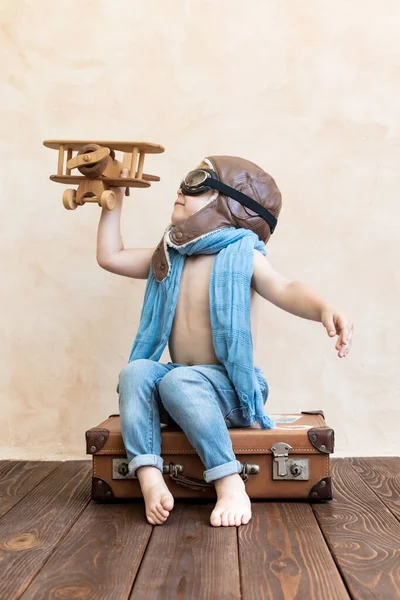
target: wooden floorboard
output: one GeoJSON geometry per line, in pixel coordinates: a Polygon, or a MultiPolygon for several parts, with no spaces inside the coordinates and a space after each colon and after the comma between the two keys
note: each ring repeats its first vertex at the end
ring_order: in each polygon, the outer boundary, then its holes
{"type": "Polygon", "coordinates": [[[252,502],[253,517],[247,526],[214,528],[208,523],[214,502],[178,500],[166,523],[153,527],[146,521],[143,501],[107,504],[90,501],[91,461],[48,462],[0,461],[0,600],[64,600],[81,598],[85,600],[225,600],[264,600],[334,600],[351,598],[357,600],[400,600],[400,506],[399,491],[400,457],[378,458],[332,459],[334,499],[323,504],[302,502],[252,502]]]}
{"type": "Polygon", "coordinates": [[[398,600],[400,596],[400,523],[364,480],[354,469],[349,459],[333,459],[331,466],[334,485],[334,499],[326,504],[314,504],[313,509],[318,520],[322,531],[353,599],[360,600],[398,600]]]}
{"type": "Polygon", "coordinates": [[[354,469],[368,486],[397,518],[400,522],[400,457],[376,457],[372,458],[350,458],[348,460],[354,469]]]}
{"type": "Polygon", "coordinates": [[[61,464],[61,462],[23,461],[0,461],[0,518],[6,514],[13,507],[36,486],[61,464]]]}
{"type": "Polygon", "coordinates": [[[241,599],[238,560],[237,527],[211,527],[209,520],[214,504],[187,504],[178,500],[166,523],[159,527],[155,527],[138,575],[131,598],[135,600],[162,600],[178,598],[188,600],[237,600],[241,599]]]}
{"type": "Polygon", "coordinates": [[[80,516],[68,533],[59,544],[34,581],[23,595],[21,600],[44,600],[49,598],[62,599],[77,598],[99,600],[119,600],[128,599],[153,528],[144,518],[143,503],[105,504],[91,502],[80,516]]]}
{"type": "Polygon", "coordinates": [[[13,600],[20,597],[37,574],[62,538],[75,522],[90,500],[90,487],[91,479],[90,466],[87,461],[73,461],[62,464],[54,470],[38,485],[31,491],[12,509],[4,515],[0,521],[0,563],[1,567],[0,588],[0,599],[13,600]]]}
{"type": "Polygon", "coordinates": [[[345,600],[350,597],[343,582],[321,532],[310,505],[306,502],[252,502],[252,519],[248,525],[238,529],[242,594],[243,600],[257,600],[316,599],[345,600]]]}

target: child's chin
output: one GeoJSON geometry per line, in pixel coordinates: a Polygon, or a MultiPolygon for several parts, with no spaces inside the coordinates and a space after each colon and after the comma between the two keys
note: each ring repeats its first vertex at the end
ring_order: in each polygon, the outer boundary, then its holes
{"type": "Polygon", "coordinates": [[[181,217],[177,217],[176,215],[172,214],[171,219],[171,224],[173,225],[177,225],[183,222],[185,219],[181,217]]]}

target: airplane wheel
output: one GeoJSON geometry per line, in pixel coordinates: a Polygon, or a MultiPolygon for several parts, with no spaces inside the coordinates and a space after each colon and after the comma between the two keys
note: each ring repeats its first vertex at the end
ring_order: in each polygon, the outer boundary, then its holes
{"type": "Polygon", "coordinates": [[[69,210],[73,210],[77,208],[78,204],[77,205],[75,201],[76,197],[76,190],[74,189],[68,189],[64,191],[62,201],[63,199],[63,204],[65,208],[69,210]]]}
{"type": "Polygon", "coordinates": [[[114,192],[110,190],[106,190],[102,192],[100,199],[100,206],[108,210],[113,210],[115,206],[116,202],[116,197],[114,192]]]}

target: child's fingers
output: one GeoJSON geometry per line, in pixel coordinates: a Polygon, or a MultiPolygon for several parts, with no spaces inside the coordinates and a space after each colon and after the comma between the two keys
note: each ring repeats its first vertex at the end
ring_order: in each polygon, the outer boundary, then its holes
{"type": "Polygon", "coordinates": [[[347,343],[349,335],[349,325],[346,319],[340,316],[338,316],[336,325],[337,327],[337,333],[339,334],[338,343],[347,343]]]}
{"type": "Polygon", "coordinates": [[[347,342],[344,342],[343,339],[341,339],[339,338],[336,348],[337,349],[339,353],[339,357],[341,357],[345,356],[347,349],[347,342]]]}
{"type": "Polygon", "coordinates": [[[353,329],[351,325],[346,327],[345,331],[343,331],[336,347],[339,352],[339,357],[346,357],[349,352],[351,348],[352,342],[352,335],[353,329]]]}
{"type": "Polygon", "coordinates": [[[344,338],[343,333],[344,332],[342,332],[339,337],[336,344],[336,349],[339,350],[343,350],[347,347],[348,343],[348,338],[344,338]]]}
{"type": "Polygon", "coordinates": [[[323,323],[328,333],[331,337],[336,334],[336,330],[333,319],[333,313],[327,313],[329,314],[325,315],[323,323]]]}
{"type": "Polygon", "coordinates": [[[123,178],[127,178],[129,173],[129,172],[128,168],[124,167],[121,172],[120,177],[123,178]]]}

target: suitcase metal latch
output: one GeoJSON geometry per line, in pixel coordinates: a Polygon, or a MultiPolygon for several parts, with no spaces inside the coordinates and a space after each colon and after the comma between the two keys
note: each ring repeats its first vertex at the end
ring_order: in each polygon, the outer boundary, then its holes
{"type": "Polygon", "coordinates": [[[283,442],[279,442],[270,447],[274,457],[273,462],[273,480],[279,480],[283,479],[288,480],[309,480],[309,459],[289,459],[289,453],[293,448],[287,443],[283,442]]]}

